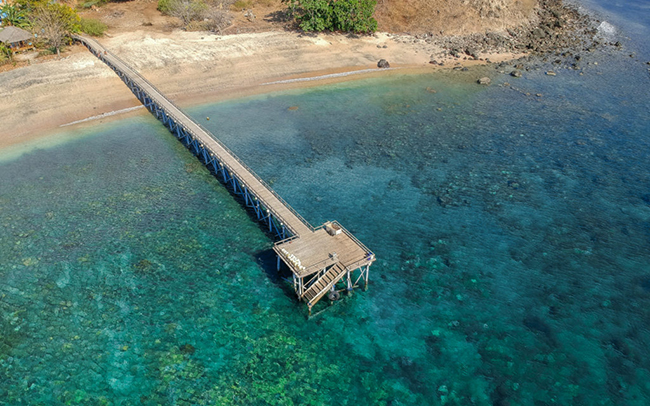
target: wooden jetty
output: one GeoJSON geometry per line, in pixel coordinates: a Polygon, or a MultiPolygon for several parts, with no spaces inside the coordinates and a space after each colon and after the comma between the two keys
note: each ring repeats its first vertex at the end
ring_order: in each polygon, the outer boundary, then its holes
{"type": "Polygon", "coordinates": [[[273,248],[278,257],[278,269],[282,260],[293,273],[293,285],[298,298],[308,304],[310,314],[313,306],[326,295],[331,300],[337,300],[341,291],[350,292],[361,284],[367,289],[370,265],[375,261],[375,255],[337,221],[328,222],[316,228],[311,225],[227,147],[206,129],[194,121],[135,70],[96,41],[88,37],[75,35],[75,39],[83,44],[96,56],[114,70],[146,108],[157,118],[229,188],[253,213],[278,239],[273,248]]]}

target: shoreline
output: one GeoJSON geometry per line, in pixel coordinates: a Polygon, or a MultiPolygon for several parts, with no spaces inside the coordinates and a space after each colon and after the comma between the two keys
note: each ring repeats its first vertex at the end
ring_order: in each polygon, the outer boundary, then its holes
{"type": "MultiPolygon", "coordinates": [[[[333,84],[342,83],[397,74],[422,74],[431,73],[433,69],[420,67],[402,67],[386,69],[356,69],[352,67],[345,70],[337,69],[329,71],[313,72],[295,77],[272,82],[266,82],[244,88],[237,88],[226,91],[188,94],[179,94],[174,98],[174,102],[181,104],[183,109],[209,103],[216,103],[287,91],[305,89],[333,84]],[[337,73],[327,73],[333,71],[337,73]]],[[[85,130],[101,124],[105,124],[139,116],[146,116],[152,114],[141,105],[129,106],[130,102],[126,102],[123,106],[118,104],[115,110],[89,116],[73,121],[61,123],[55,126],[42,126],[39,130],[22,138],[17,142],[0,138],[0,160],[9,159],[35,149],[46,148],[86,134],[71,134],[70,131],[85,133],[85,130]]],[[[88,114],[94,114],[89,106],[83,113],[88,114]]],[[[127,89],[126,84],[120,83],[127,89]]]]}
{"type": "MultiPolygon", "coordinates": [[[[271,93],[384,76],[425,73],[450,70],[454,67],[485,65],[485,60],[456,60],[450,56],[445,67],[429,63],[428,45],[403,46],[392,41],[391,36],[381,33],[373,37],[351,40],[339,34],[324,34],[306,38],[295,33],[269,33],[229,36],[209,36],[204,33],[179,33],[173,41],[168,36],[134,33],[99,40],[139,71],[175,103],[186,107],[271,93]],[[144,48],[153,44],[164,50],[172,50],[171,56],[154,51],[140,59],[144,48]],[[376,68],[376,62],[385,57],[393,66],[389,69],[376,68]],[[267,63],[261,65],[257,62],[263,56],[267,63]],[[232,52],[237,48],[245,52],[232,52]],[[391,49],[381,48],[380,43],[391,49]]],[[[0,91],[0,117],[7,125],[0,129],[0,150],[27,144],[37,149],[48,137],[63,130],[81,129],[98,124],[148,113],[116,74],[85,49],[67,57],[3,73],[0,78],[7,81],[9,89],[0,91]]],[[[520,54],[504,53],[491,55],[492,62],[506,61],[518,58],[520,54]]]]}
{"type": "MultiPolygon", "coordinates": [[[[390,75],[428,73],[494,63],[503,74],[508,67],[508,61],[524,61],[513,66],[520,73],[553,53],[574,69],[579,69],[577,57],[571,51],[582,49],[589,53],[602,43],[596,40],[597,32],[590,18],[558,0],[540,0],[534,24],[523,23],[520,27],[497,33],[471,34],[464,36],[407,35],[377,32],[373,35],[357,37],[334,33],[307,34],[287,31],[268,31],[248,34],[218,35],[214,33],[176,31],[165,33],[136,30],[109,35],[99,42],[139,72],[177,104],[187,107],[262,94],[390,75]],[[389,61],[391,69],[379,69],[376,64],[381,58],[389,61]]],[[[146,112],[128,88],[110,69],[80,45],[75,45],[71,54],[59,60],[52,60],[1,73],[0,78],[6,88],[0,88],[0,119],[5,125],[0,128],[0,150],[27,142],[36,144],[64,126],[79,128],[146,112]]]]}

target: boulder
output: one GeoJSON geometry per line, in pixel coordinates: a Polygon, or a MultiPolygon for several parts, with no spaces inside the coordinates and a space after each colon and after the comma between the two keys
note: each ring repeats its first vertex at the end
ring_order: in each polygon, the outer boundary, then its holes
{"type": "Polygon", "coordinates": [[[390,66],[389,62],[387,60],[383,59],[381,59],[377,64],[378,68],[389,68],[390,66]]]}
{"type": "Polygon", "coordinates": [[[476,60],[480,59],[479,58],[479,52],[475,49],[470,47],[465,50],[465,53],[470,56],[476,60]]]}
{"type": "Polygon", "coordinates": [[[515,70],[510,73],[510,76],[518,78],[522,77],[522,75],[521,71],[517,70],[515,70]]]}
{"type": "Polygon", "coordinates": [[[477,83],[481,85],[489,85],[491,83],[491,79],[488,77],[483,77],[479,79],[478,79],[477,83]]]}

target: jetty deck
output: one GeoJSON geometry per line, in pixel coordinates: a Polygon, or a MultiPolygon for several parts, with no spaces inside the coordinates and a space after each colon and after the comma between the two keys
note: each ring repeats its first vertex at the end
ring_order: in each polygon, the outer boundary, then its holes
{"type": "Polygon", "coordinates": [[[299,298],[307,303],[310,309],[327,294],[331,300],[338,299],[340,290],[352,291],[362,279],[367,288],[369,268],[376,258],[371,251],[337,222],[328,222],[315,229],[234,153],[216,137],[186,114],[153,85],[135,70],[95,40],[82,36],[75,36],[76,40],[82,43],[96,56],[114,70],[150,112],[155,116],[209,168],[255,215],[260,222],[268,225],[268,231],[274,233],[280,241],[275,243],[274,250],[278,256],[278,265],[283,261],[293,273],[294,288],[299,298]]]}

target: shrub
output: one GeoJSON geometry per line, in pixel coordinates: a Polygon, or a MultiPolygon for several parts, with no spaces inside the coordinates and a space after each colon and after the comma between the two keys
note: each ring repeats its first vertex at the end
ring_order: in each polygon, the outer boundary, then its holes
{"type": "Polygon", "coordinates": [[[248,9],[250,6],[249,2],[245,0],[237,0],[232,4],[231,9],[234,11],[239,11],[244,9],[248,9]]]}
{"type": "Polygon", "coordinates": [[[80,23],[80,30],[83,32],[92,36],[102,36],[107,28],[106,24],[105,24],[98,20],[92,19],[81,18],[80,23]]]}
{"type": "Polygon", "coordinates": [[[158,3],[157,10],[164,14],[169,15],[170,9],[170,0],[158,0],[158,3]]]}
{"type": "Polygon", "coordinates": [[[99,7],[107,3],[109,1],[107,0],[90,0],[83,2],[80,7],[83,8],[91,8],[94,6],[99,7]]]}
{"type": "Polygon", "coordinates": [[[11,61],[12,59],[12,50],[2,44],[0,44],[0,66],[5,64],[11,61]]]}
{"type": "Polygon", "coordinates": [[[203,20],[208,7],[202,0],[170,0],[168,4],[168,14],[178,18],[183,22],[184,27],[187,27],[190,22],[203,20]]]}
{"type": "Polygon", "coordinates": [[[376,0],[286,0],[289,4],[288,11],[291,15],[295,15],[301,29],[308,31],[322,31],[326,30],[351,32],[358,33],[368,33],[376,31],[377,27],[377,22],[372,16],[376,4],[376,0]]]}
{"type": "Polygon", "coordinates": [[[46,48],[42,49],[38,52],[38,56],[47,56],[56,54],[57,51],[56,48],[51,47],[53,48],[46,48]]]}
{"type": "Polygon", "coordinates": [[[207,14],[206,29],[210,31],[221,33],[223,29],[227,28],[232,22],[232,16],[228,12],[221,10],[215,9],[211,9],[207,14]]]}

